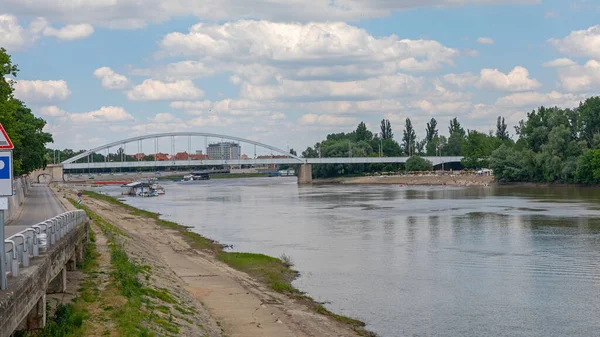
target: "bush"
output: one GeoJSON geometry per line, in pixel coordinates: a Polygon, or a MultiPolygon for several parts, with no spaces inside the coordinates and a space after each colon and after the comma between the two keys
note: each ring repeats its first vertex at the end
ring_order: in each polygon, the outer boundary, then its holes
{"type": "Polygon", "coordinates": [[[406,162],[405,167],[407,171],[431,171],[433,166],[431,162],[421,157],[417,156],[411,156],[406,162]]]}

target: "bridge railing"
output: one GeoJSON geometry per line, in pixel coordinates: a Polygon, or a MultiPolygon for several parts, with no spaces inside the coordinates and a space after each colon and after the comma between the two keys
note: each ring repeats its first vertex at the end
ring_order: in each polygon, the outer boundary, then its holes
{"type": "Polygon", "coordinates": [[[20,268],[27,268],[30,264],[30,260],[34,259],[44,252],[48,250],[66,235],[86,220],[86,213],[82,210],[69,211],[37,224],[30,227],[5,239],[5,252],[0,252],[5,254],[5,269],[7,276],[16,277],[19,275],[20,268]]]}

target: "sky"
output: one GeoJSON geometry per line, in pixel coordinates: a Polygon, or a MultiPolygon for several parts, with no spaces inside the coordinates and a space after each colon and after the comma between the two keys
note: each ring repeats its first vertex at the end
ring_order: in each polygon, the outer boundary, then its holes
{"type": "Polygon", "coordinates": [[[350,132],[363,120],[371,131],[378,132],[381,119],[390,119],[397,141],[401,138],[406,117],[410,118],[420,138],[424,137],[426,124],[432,117],[437,119],[441,134],[447,134],[448,121],[456,116],[465,128],[487,132],[495,128],[497,116],[505,117],[514,138],[514,125],[538,105],[572,107],[600,92],[600,0],[213,0],[91,0],[1,0],[0,5],[0,47],[5,47],[21,70],[15,80],[15,96],[25,102],[36,115],[48,121],[45,130],[54,135],[54,148],[88,149],[135,136],[173,131],[209,132],[245,138],[281,148],[304,149],[334,132],[350,132]]]}

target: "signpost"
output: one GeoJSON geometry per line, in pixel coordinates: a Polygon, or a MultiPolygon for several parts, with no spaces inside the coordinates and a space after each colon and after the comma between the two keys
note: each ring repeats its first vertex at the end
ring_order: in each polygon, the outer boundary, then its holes
{"type": "Polygon", "coordinates": [[[5,237],[4,224],[4,210],[8,210],[8,196],[13,196],[13,182],[12,155],[13,145],[2,125],[0,123],[0,290],[7,290],[7,284],[6,273],[5,269],[6,257],[4,242],[5,237]]]}

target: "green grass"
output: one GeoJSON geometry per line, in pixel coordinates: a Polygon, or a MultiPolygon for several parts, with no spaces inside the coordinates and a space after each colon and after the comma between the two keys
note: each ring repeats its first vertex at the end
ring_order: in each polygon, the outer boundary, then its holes
{"type": "MultiPolygon", "coordinates": [[[[176,299],[171,296],[166,289],[154,289],[144,286],[141,280],[144,278],[148,279],[151,273],[151,267],[139,264],[129,257],[122,244],[122,238],[129,237],[121,229],[109,223],[92,211],[85,205],[80,206],[102,231],[109,241],[109,246],[111,257],[111,265],[113,269],[111,273],[112,284],[127,301],[125,305],[115,308],[111,308],[111,314],[119,333],[124,336],[156,336],[150,327],[157,326],[168,332],[177,334],[179,330],[175,322],[165,320],[161,315],[168,315],[172,317],[170,308],[164,304],[152,305],[153,299],[158,302],[169,304],[177,303],[176,299]],[[160,316],[155,313],[160,312],[160,316]]],[[[113,203],[119,202],[114,198],[92,192],[87,192],[93,197],[113,203]]],[[[140,211],[130,207],[129,211],[140,211]]],[[[70,199],[73,204],[76,200],[70,199]]],[[[94,298],[89,295],[85,297],[94,298]]]]}
{"type": "Polygon", "coordinates": [[[92,192],[83,192],[88,196],[109,202],[114,205],[123,207],[133,215],[137,215],[155,219],[158,225],[178,231],[182,236],[192,247],[209,251],[215,254],[217,258],[233,268],[244,272],[263,282],[275,291],[286,294],[303,301],[317,312],[332,318],[347,325],[361,336],[370,337],[376,337],[376,334],[364,329],[365,323],[355,319],[333,313],[291,285],[291,282],[300,274],[292,269],[293,263],[290,256],[283,254],[280,259],[262,254],[231,252],[225,252],[222,245],[215,241],[204,237],[196,233],[189,231],[188,227],[183,226],[176,223],[160,219],[159,214],[138,209],[119,201],[112,197],[92,192]]]}

